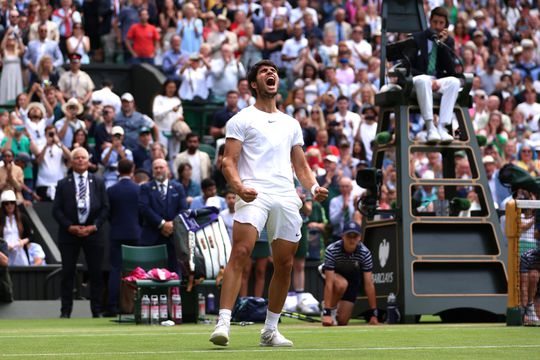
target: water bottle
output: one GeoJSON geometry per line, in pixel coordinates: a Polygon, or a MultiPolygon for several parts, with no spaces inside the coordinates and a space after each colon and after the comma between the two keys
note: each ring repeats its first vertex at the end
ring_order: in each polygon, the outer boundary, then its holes
{"type": "Polygon", "coordinates": [[[142,297],[141,302],[141,307],[140,311],[141,323],[146,325],[149,324],[150,320],[150,298],[146,294],[142,297]]]}
{"type": "Polygon", "coordinates": [[[172,307],[171,312],[172,312],[171,316],[173,321],[177,324],[181,324],[182,322],[182,311],[181,296],[178,294],[174,294],[171,299],[172,303],[172,307]]]}
{"type": "Polygon", "coordinates": [[[160,322],[168,320],[168,302],[167,295],[163,294],[161,294],[159,300],[159,316],[160,322]]]}
{"type": "Polygon", "coordinates": [[[158,296],[156,295],[152,295],[151,298],[150,308],[151,324],[154,325],[158,325],[159,323],[159,303],[158,296]]]}
{"type": "Polygon", "coordinates": [[[400,315],[396,302],[396,297],[394,293],[390,293],[388,296],[387,301],[387,323],[390,324],[394,324],[399,322],[400,320],[400,315]]]}
{"type": "Polygon", "coordinates": [[[198,296],[198,318],[200,319],[204,319],[206,316],[206,311],[205,296],[201,293],[199,293],[198,296]]]}
{"type": "Polygon", "coordinates": [[[209,314],[214,314],[215,312],[215,297],[213,293],[209,293],[207,296],[206,301],[206,312],[209,314]]]}

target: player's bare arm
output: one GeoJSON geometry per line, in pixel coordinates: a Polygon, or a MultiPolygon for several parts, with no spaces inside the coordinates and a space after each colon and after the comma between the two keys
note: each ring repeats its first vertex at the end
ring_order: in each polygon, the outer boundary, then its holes
{"type": "Polygon", "coordinates": [[[226,140],[223,162],[222,165],[223,169],[223,173],[230,187],[246,202],[251,202],[256,199],[258,194],[255,189],[243,186],[238,171],[238,163],[242,148],[242,142],[236,139],[228,138],[226,140]]]}
{"type": "Polygon", "coordinates": [[[292,148],[291,153],[291,160],[297,177],[300,182],[304,188],[310,190],[312,193],[314,200],[319,201],[324,201],[328,196],[328,189],[318,186],[317,182],[307,162],[302,148],[300,145],[297,145],[292,148]]]}

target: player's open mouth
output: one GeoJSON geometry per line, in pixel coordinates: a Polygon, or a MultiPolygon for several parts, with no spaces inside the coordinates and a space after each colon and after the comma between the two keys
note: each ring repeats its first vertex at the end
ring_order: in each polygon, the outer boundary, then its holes
{"type": "Polygon", "coordinates": [[[277,80],[273,77],[271,77],[266,80],[266,85],[271,86],[275,85],[276,81],[277,80]]]}

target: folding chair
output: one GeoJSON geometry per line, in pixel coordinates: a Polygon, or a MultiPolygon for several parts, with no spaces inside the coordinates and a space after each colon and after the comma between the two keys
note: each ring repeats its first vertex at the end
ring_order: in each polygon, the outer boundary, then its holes
{"type": "MultiPolygon", "coordinates": [[[[122,273],[127,274],[139,266],[147,272],[153,268],[166,268],[168,263],[168,254],[166,244],[152,246],[132,246],[122,245],[122,273]]],[[[170,297],[170,287],[180,287],[181,281],[177,280],[158,281],[154,280],[136,280],[127,284],[135,288],[134,305],[134,317],[136,323],[140,323],[140,319],[141,299],[143,294],[149,289],[161,289],[161,293],[164,288],[169,299],[170,297]]],[[[119,312],[119,321],[121,322],[122,311],[119,312]]]]}

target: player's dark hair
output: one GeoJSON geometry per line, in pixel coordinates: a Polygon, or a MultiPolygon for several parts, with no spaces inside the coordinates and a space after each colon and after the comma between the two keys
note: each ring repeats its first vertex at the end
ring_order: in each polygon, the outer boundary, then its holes
{"type": "Polygon", "coordinates": [[[278,71],[276,64],[269,60],[261,60],[252,66],[249,70],[247,80],[248,78],[249,87],[252,94],[256,99],[257,95],[256,90],[250,85],[254,82],[256,82],[257,75],[260,68],[264,66],[269,66],[273,68],[277,71],[278,71]]]}

